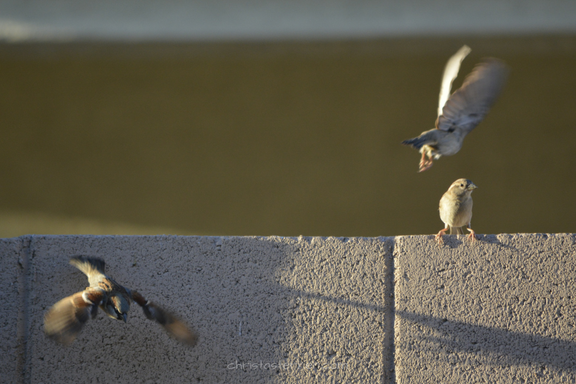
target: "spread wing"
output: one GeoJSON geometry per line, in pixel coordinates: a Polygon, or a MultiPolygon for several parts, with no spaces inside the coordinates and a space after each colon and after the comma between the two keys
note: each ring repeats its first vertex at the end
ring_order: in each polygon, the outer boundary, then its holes
{"type": "Polygon", "coordinates": [[[437,129],[448,131],[452,131],[458,128],[464,129],[469,132],[477,126],[485,116],[499,95],[506,81],[508,70],[507,66],[500,60],[491,58],[486,60],[475,67],[473,71],[466,78],[461,88],[456,91],[450,96],[442,110],[442,114],[438,116],[436,124],[437,129]]]}
{"type": "Polygon", "coordinates": [[[472,50],[465,44],[460,50],[449,59],[445,67],[441,85],[439,97],[438,116],[442,115],[442,110],[448,99],[449,98],[452,84],[458,74],[461,63],[464,59],[472,50]]]}
{"type": "Polygon", "coordinates": [[[47,336],[59,343],[67,345],[73,342],[82,328],[85,322],[89,319],[90,315],[94,318],[97,312],[98,305],[103,299],[104,292],[100,289],[88,288],[87,289],[65,298],[54,304],[46,314],[44,320],[44,330],[47,336]]]}
{"type": "Polygon", "coordinates": [[[131,297],[136,303],[142,307],[144,313],[148,319],[155,321],[164,327],[165,330],[173,337],[179,341],[190,346],[196,345],[198,338],[197,333],[176,316],[171,313],[148,301],[140,294],[135,291],[130,291],[131,297]]]}

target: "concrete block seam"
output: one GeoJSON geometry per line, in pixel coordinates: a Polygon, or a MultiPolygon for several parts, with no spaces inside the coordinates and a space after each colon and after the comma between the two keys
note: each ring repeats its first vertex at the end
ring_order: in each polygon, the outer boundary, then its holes
{"type": "Polygon", "coordinates": [[[17,360],[17,372],[19,373],[18,382],[23,383],[30,382],[26,379],[29,374],[29,330],[30,318],[29,311],[30,279],[29,272],[31,245],[32,239],[29,235],[20,237],[21,240],[17,262],[20,268],[20,272],[18,277],[19,293],[18,323],[17,328],[18,333],[17,337],[18,341],[17,360]]]}
{"type": "Polygon", "coordinates": [[[381,237],[383,242],[390,242],[390,255],[386,258],[385,263],[387,274],[386,280],[389,288],[389,293],[384,297],[383,304],[384,308],[390,308],[388,315],[385,319],[386,338],[384,352],[385,350],[385,355],[383,359],[385,363],[382,368],[384,371],[383,377],[385,383],[394,384],[396,383],[395,367],[395,342],[396,338],[395,331],[395,275],[396,253],[395,242],[396,244],[396,237],[381,237]]]}
{"type": "MultiPolygon", "coordinates": [[[[31,303],[36,293],[32,292],[40,287],[34,287],[35,283],[34,259],[36,239],[40,241],[45,238],[55,237],[63,239],[70,238],[77,238],[78,236],[61,236],[28,235],[20,237],[21,242],[18,259],[21,270],[19,278],[20,292],[19,339],[19,364],[18,368],[19,378],[18,382],[27,383],[32,381],[32,351],[34,347],[32,334],[31,303]]],[[[394,237],[381,236],[374,239],[383,243],[388,250],[383,255],[385,259],[386,275],[384,279],[388,288],[383,293],[382,300],[383,308],[387,308],[384,318],[384,324],[385,334],[382,359],[382,383],[395,383],[394,364],[394,344],[395,340],[394,329],[394,256],[395,252],[394,245],[394,237]]],[[[222,239],[230,239],[236,236],[207,236],[214,239],[217,248],[221,247],[222,239]]],[[[305,240],[312,241],[313,237],[288,237],[295,240],[305,240]]],[[[79,236],[89,238],[113,238],[119,236],[79,236]]],[[[152,236],[128,236],[134,238],[148,239],[152,236]]],[[[270,237],[264,236],[258,236],[259,239],[265,239],[270,237]]],[[[350,238],[341,238],[346,242],[350,238]]],[[[326,240],[329,237],[318,237],[326,240]]]]}

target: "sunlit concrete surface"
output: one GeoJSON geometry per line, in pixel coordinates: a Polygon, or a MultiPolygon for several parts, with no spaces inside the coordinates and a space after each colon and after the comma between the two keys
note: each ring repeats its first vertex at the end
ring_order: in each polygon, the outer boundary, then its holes
{"type": "Polygon", "coordinates": [[[576,311],[573,304],[576,282],[576,235],[570,234],[479,235],[479,241],[471,245],[464,237],[446,236],[445,245],[440,248],[432,236],[406,236],[390,238],[113,236],[28,236],[1,240],[3,309],[0,314],[3,336],[0,364],[3,382],[43,383],[54,382],[289,383],[470,383],[491,382],[570,383],[576,381],[576,311]],[[195,327],[200,335],[198,346],[189,350],[168,337],[157,325],[146,320],[138,307],[131,309],[127,324],[104,317],[103,313],[87,324],[70,348],[53,344],[42,332],[43,315],[56,301],[86,287],[85,277],[67,262],[75,253],[99,256],[106,259],[109,274],[127,287],[140,290],[149,299],[166,306],[195,327]]]}
{"type": "Polygon", "coordinates": [[[395,238],[395,368],[398,383],[572,383],[576,381],[576,309],[574,302],[576,291],[576,236],[572,234],[501,234],[482,237],[480,242],[471,246],[465,237],[448,239],[444,247],[438,247],[431,237],[409,236],[395,238]]]}
{"type": "Polygon", "coordinates": [[[317,1],[261,0],[239,1],[222,0],[214,1],[151,1],[123,0],[119,1],[57,0],[2,0],[0,4],[0,39],[11,41],[41,40],[46,41],[67,41],[81,39],[114,40],[257,40],[296,38],[344,38],[466,33],[564,33],[576,31],[576,3],[570,0],[528,1],[470,0],[466,1],[448,0],[438,1],[414,0],[401,2],[365,0],[352,2],[344,0],[325,2],[317,1]]]}

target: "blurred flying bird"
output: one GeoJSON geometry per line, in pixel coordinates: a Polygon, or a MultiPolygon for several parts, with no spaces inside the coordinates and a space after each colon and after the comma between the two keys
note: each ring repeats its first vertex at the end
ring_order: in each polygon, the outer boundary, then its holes
{"type": "Polygon", "coordinates": [[[445,223],[445,228],[438,232],[435,238],[439,244],[443,244],[442,236],[450,228],[450,234],[463,234],[462,227],[466,226],[470,233],[468,236],[472,241],[476,240],[474,231],[471,227],[471,223],[473,202],[471,194],[477,186],[469,180],[462,178],[452,183],[449,189],[443,195],[439,203],[439,211],[441,220],[445,223]]]}
{"type": "Polygon", "coordinates": [[[502,61],[494,58],[489,58],[478,64],[465,79],[462,86],[451,95],[450,94],[452,84],[458,73],[462,61],[472,49],[465,45],[454,55],[448,60],[444,72],[439,96],[438,117],[436,121],[436,128],[423,132],[417,137],[403,141],[402,144],[411,146],[419,151],[422,155],[419,167],[419,173],[429,169],[433,164],[433,159],[439,159],[442,155],[447,156],[455,154],[461,149],[465,136],[473,130],[484,118],[502,90],[508,76],[508,68],[502,61]]]}
{"type": "Polygon", "coordinates": [[[169,334],[182,343],[193,346],[197,343],[197,334],[177,317],[148,301],[137,292],[124,287],[105,275],[105,263],[102,259],[82,256],[76,256],[71,259],[70,263],[84,273],[88,278],[90,286],[84,290],[76,293],[59,301],[51,307],[45,316],[44,323],[44,329],[47,336],[62,344],[69,344],[73,342],[89,317],[95,318],[99,306],[109,317],[126,322],[131,300],[141,306],[147,318],[155,321],[164,327],[169,334]]]}

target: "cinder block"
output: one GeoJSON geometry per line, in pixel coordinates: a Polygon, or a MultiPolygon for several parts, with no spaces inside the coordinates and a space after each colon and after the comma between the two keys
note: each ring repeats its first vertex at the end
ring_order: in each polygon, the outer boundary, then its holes
{"type": "Polygon", "coordinates": [[[23,380],[23,370],[28,356],[26,348],[26,325],[28,321],[28,315],[26,305],[27,290],[26,285],[25,272],[27,248],[26,239],[20,238],[0,239],[1,266],[0,271],[0,300],[2,304],[0,312],[0,330],[2,338],[0,345],[0,382],[7,383],[16,383],[23,380]]]}
{"type": "Polygon", "coordinates": [[[288,304],[286,314],[288,330],[282,348],[282,359],[294,365],[282,373],[280,383],[391,383],[393,329],[392,296],[392,239],[358,238],[345,239],[331,238],[301,238],[291,244],[292,260],[280,274],[288,304]]]}
{"type": "Polygon", "coordinates": [[[389,376],[392,338],[391,239],[294,238],[270,237],[84,236],[32,236],[31,242],[29,310],[30,318],[29,338],[30,362],[25,368],[31,383],[81,382],[150,383],[217,383],[384,382],[389,376]],[[45,337],[42,330],[44,313],[59,299],[85,288],[88,284],[83,274],[68,264],[69,258],[77,253],[105,258],[109,275],[125,286],[136,289],[149,299],[172,310],[197,329],[201,337],[196,348],[188,348],[171,339],[158,325],[146,319],[137,305],[131,307],[127,324],[108,318],[101,312],[95,321],[90,320],[75,342],[69,347],[60,346],[45,337]]]}
{"type": "Polygon", "coordinates": [[[575,383],[576,379],[576,260],[575,235],[571,234],[487,235],[473,245],[462,237],[450,236],[445,246],[439,247],[430,236],[407,236],[395,238],[395,366],[397,383],[575,383]]]}

